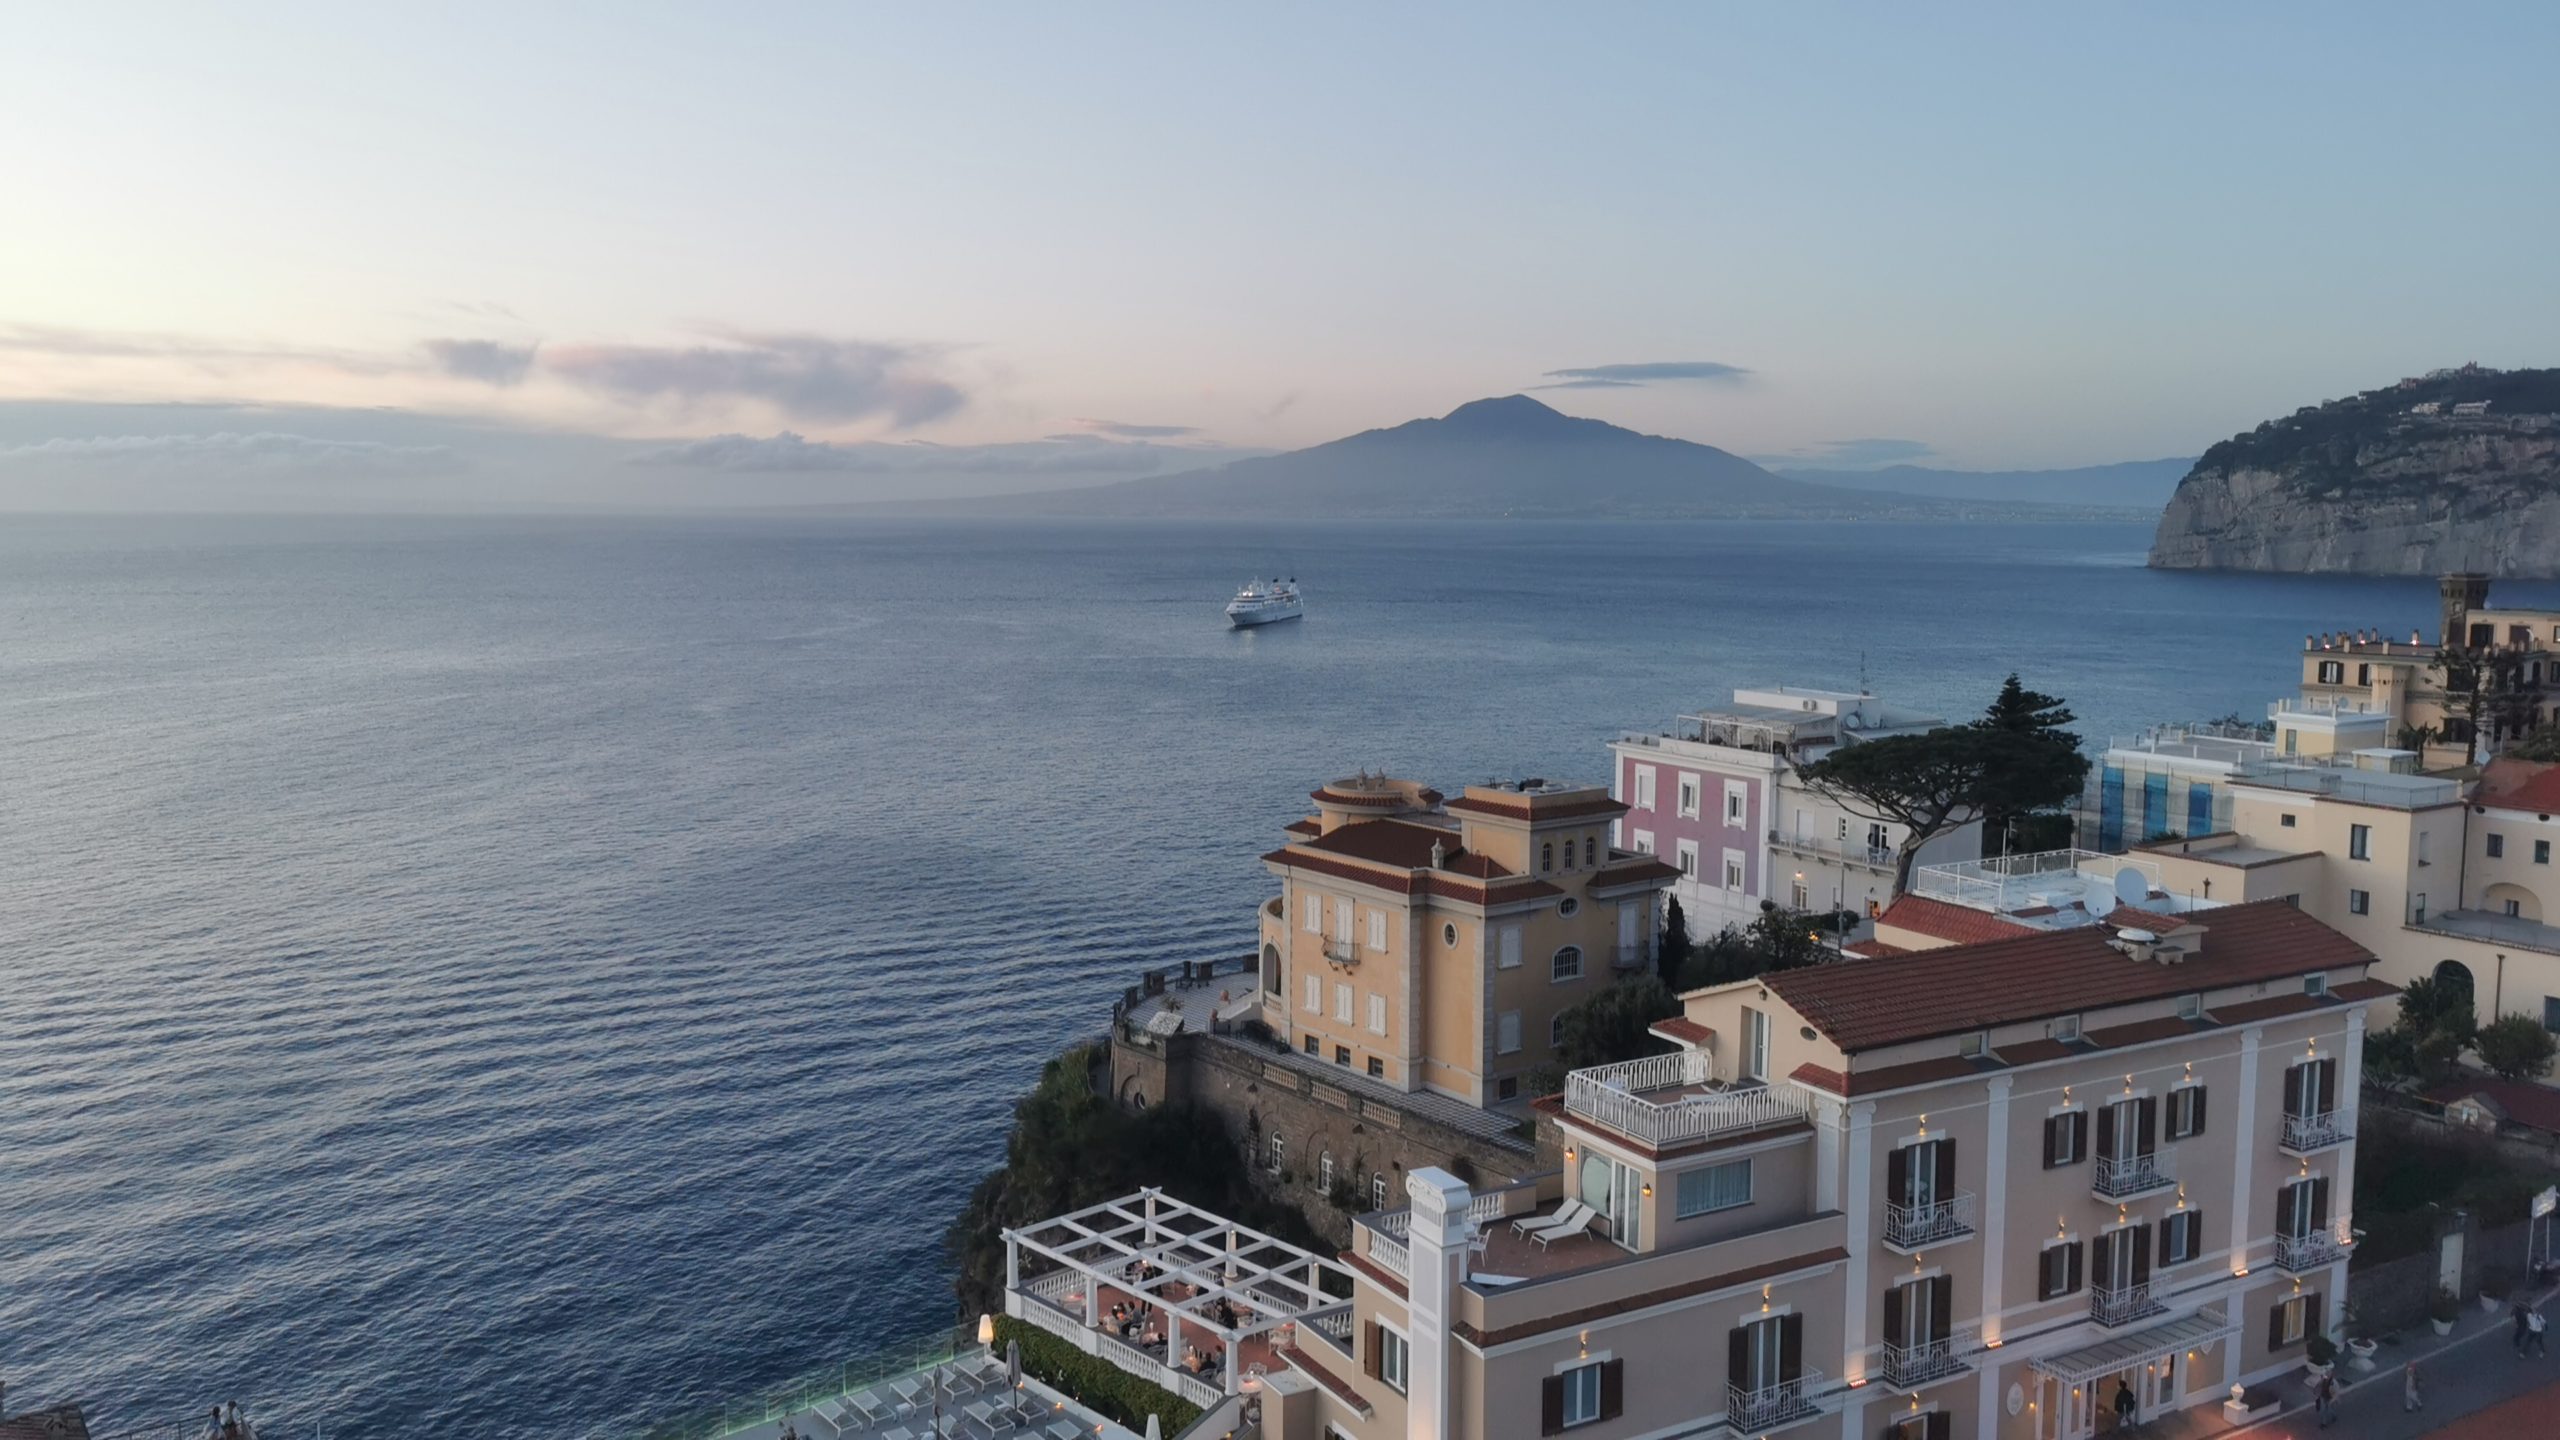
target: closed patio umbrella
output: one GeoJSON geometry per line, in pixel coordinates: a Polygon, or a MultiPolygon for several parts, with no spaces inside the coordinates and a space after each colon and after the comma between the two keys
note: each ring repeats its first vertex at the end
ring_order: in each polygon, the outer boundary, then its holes
{"type": "Polygon", "coordinates": [[[1023,1377],[1019,1339],[1008,1340],[1007,1349],[1007,1376],[1017,1414],[1022,1406],[1023,1377]]]}

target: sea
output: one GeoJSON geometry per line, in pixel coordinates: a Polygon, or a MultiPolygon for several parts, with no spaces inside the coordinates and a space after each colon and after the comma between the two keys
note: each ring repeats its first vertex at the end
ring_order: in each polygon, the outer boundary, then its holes
{"type": "Polygon", "coordinates": [[[2149,572],[2146,526],[2121,524],[1014,523],[758,516],[702,518],[0,518],[0,1375],[12,1405],[78,1397],[107,1435],[238,1400],[276,1436],[624,1437],[952,1322],[944,1226],[1000,1153],[1011,1104],[1051,1053],[1102,1030],[1113,995],[1143,968],[1251,951],[1266,852],[1318,782],[1366,767],[1451,785],[1492,777],[1606,778],[1605,742],[1769,682],[1856,689],[1959,717],[1977,712],[2009,670],[2069,700],[2091,738],[2263,706],[2289,688],[2306,631],[2433,626],[2432,581],[2149,572]],[[1295,576],[1309,597],[1303,622],[1232,632],[1219,607],[1250,576],[1295,576]]]}

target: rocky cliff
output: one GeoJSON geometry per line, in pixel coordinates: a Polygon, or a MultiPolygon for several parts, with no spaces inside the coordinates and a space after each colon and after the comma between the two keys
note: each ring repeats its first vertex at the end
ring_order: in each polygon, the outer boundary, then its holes
{"type": "Polygon", "coordinates": [[[2560,577],[2560,370],[2498,372],[2465,367],[2298,411],[2214,446],[2181,481],[2158,525],[2149,561],[2153,567],[2382,574],[2434,574],[2468,569],[2510,577],[2560,577]]]}

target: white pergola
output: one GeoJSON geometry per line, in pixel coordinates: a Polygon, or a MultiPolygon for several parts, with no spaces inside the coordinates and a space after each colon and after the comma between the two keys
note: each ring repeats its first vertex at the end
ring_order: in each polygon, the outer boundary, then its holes
{"type": "Polygon", "coordinates": [[[1213,1336],[1223,1347],[1222,1389],[1237,1391],[1237,1344],[1317,1313],[1347,1307],[1351,1274],[1342,1264],[1150,1189],[1007,1232],[1007,1287],[1030,1302],[1067,1308],[1041,1282],[1064,1271],[1082,1279],[1082,1320],[1089,1329],[1101,1329],[1100,1296],[1105,1285],[1122,1292],[1164,1315],[1168,1363],[1182,1356],[1186,1331],[1213,1336]],[[1050,1262],[1031,1277],[1032,1289],[1025,1289],[1024,1256],[1050,1262]],[[1326,1276],[1335,1276],[1344,1294],[1328,1295],[1322,1287],[1326,1276]],[[1222,1301],[1234,1322],[1221,1322],[1222,1301]]]}

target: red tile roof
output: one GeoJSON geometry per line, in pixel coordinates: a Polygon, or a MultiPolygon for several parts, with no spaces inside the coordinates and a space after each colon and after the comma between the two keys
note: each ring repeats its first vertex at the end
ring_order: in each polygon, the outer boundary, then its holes
{"type": "Polygon", "coordinates": [[[2467,1077],[2426,1091],[2423,1098],[2443,1105],[2475,1096],[2491,1101],[2504,1118],[2539,1131],[2560,1133],[2560,1091],[2527,1081],[2510,1081],[2489,1076],[2467,1077]]]}
{"type": "Polygon", "coordinates": [[[1974,945],[1986,940],[2005,940],[2014,935],[2035,935],[2044,933],[2031,925],[2022,925],[2014,920],[2004,920],[1988,911],[1931,899],[1924,895],[1898,895],[1875,920],[1878,925],[1889,925],[1898,930],[1913,930],[1961,945],[1974,945]]]}
{"type": "Polygon", "coordinates": [[[2472,799],[2475,805],[2548,814],[2560,811],[2560,764],[2531,762],[2509,758],[2493,758],[2484,769],[2472,799]]]}
{"type": "MultiPolygon", "coordinates": [[[[1393,819],[1380,819],[1341,825],[1328,834],[1297,842],[1312,849],[1406,869],[1429,868],[1434,845],[1440,847],[1445,865],[1449,857],[1463,854],[1456,833],[1443,828],[1393,819]]],[[[1508,873],[1495,866],[1494,874],[1508,873]]]]}
{"type": "Polygon", "coordinates": [[[1850,1052],[2177,995],[2372,963],[2370,952],[2280,899],[2217,909],[2197,918],[2204,929],[2197,951],[2176,965],[2137,960],[2112,948],[2104,931],[2087,927],[1933,950],[1883,964],[1831,964],[1764,976],[1764,983],[1831,1040],[1850,1052]]]}
{"type": "Polygon", "coordinates": [[[1473,904],[1504,904],[1561,896],[1564,892],[1556,886],[1524,876],[1506,874],[1488,881],[1473,879],[1464,874],[1407,867],[1380,870],[1374,865],[1312,852],[1308,847],[1295,845],[1261,855],[1263,862],[1309,871],[1388,890],[1400,890],[1409,896],[1426,894],[1473,904]]]}
{"type": "Polygon", "coordinates": [[[1301,836],[1314,836],[1321,833],[1321,823],[1313,818],[1302,818],[1284,826],[1284,833],[1301,836]]]}
{"type": "Polygon", "coordinates": [[[1675,1016],[1655,1023],[1650,1027],[1650,1033],[1692,1047],[1704,1046],[1711,1041],[1714,1033],[1711,1028],[1682,1016],[1675,1016]]]}
{"type": "Polygon", "coordinates": [[[1530,797],[1495,799],[1463,795],[1447,802],[1444,808],[1453,811],[1543,822],[1599,815],[1616,815],[1626,813],[1630,806],[1601,794],[1585,800],[1534,804],[1530,797]]]}
{"type": "Polygon", "coordinates": [[[1677,880],[1682,872],[1675,866],[1648,856],[1640,856],[1627,860],[1617,860],[1604,865],[1590,876],[1589,887],[1594,892],[1638,886],[1657,886],[1677,880]]]}
{"type": "Polygon", "coordinates": [[[1373,1409],[1348,1383],[1313,1361],[1301,1346],[1277,1347],[1274,1352],[1277,1356],[1365,1418],[1373,1414],[1373,1409]]]}
{"type": "Polygon", "coordinates": [[[1595,1321],[1653,1308],[1673,1301],[1840,1263],[1848,1258],[1848,1250],[1835,1246],[1736,1269],[1641,1294],[1631,1295],[1485,1332],[1463,1320],[1451,1325],[1452,1333],[1479,1349],[1580,1328],[1595,1321]]]}
{"type": "Polygon", "coordinates": [[[1909,948],[1871,939],[1852,943],[1844,947],[1842,953],[1850,958],[1869,959],[1885,959],[1919,953],[1909,948]]]}

